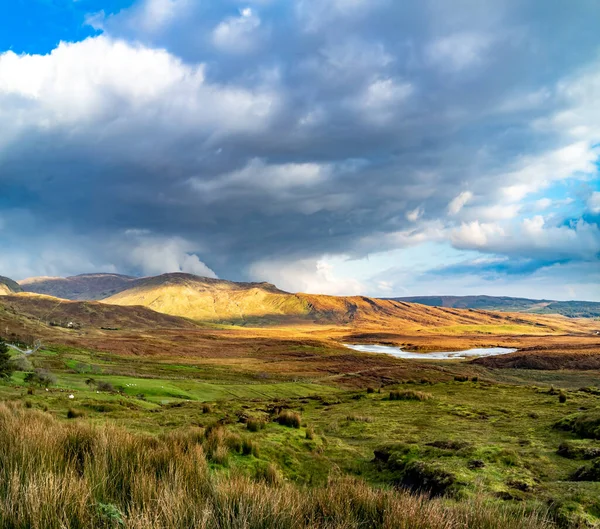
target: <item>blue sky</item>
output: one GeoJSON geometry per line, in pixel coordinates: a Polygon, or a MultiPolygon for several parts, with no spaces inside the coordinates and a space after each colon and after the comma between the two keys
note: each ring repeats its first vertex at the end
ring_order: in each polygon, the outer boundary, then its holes
{"type": "Polygon", "coordinates": [[[265,0],[206,2],[187,0],[33,0],[2,3],[0,18],[0,274],[16,278],[107,271],[141,275],[182,271],[237,280],[266,280],[292,291],[371,295],[486,294],[600,301],[600,34],[597,30],[600,6],[593,0],[571,2],[443,0],[403,3],[384,0],[265,0]]]}

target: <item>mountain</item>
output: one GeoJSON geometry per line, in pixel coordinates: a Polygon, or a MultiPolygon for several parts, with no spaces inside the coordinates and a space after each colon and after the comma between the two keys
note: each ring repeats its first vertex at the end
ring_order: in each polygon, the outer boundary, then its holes
{"type": "MultiPolygon", "coordinates": [[[[170,273],[153,277],[137,278],[112,274],[88,274],[66,278],[36,278],[22,281],[21,285],[26,290],[45,294],[51,292],[58,297],[74,300],[100,300],[103,305],[117,305],[123,307],[145,307],[164,314],[188,318],[198,321],[255,325],[310,323],[337,325],[356,324],[377,327],[385,326],[399,328],[414,329],[486,325],[531,326],[551,332],[562,330],[573,325],[554,316],[518,314],[500,314],[481,309],[491,305],[491,301],[475,310],[460,310],[454,307],[437,307],[391,299],[379,299],[362,296],[341,297],[321,295],[287,293],[268,283],[242,283],[196,276],[184,273],[170,273]]],[[[531,306],[513,303],[500,305],[505,310],[522,310],[531,306]]],[[[453,298],[435,298],[436,304],[442,302],[453,298]]]]}
{"type": "Polygon", "coordinates": [[[134,277],[116,274],[105,273],[85,274],[63,278],[59,277],[36,277],[25,279],[18,282],[23,291],[28,292],[47,295],[64,299],[75,300],[99,300],[108,297],[129,287],[136,279],[134,277]]]}
{"type": "Polygon", "coordinates": [[[241,324],[272,324],[276,323],[288,325],[307,323],[338,325],[354,324],[369,327],[382,327],[412,329],[451,327],[458,325],[478,327],[488,325],[527,326],[552,332],[564,329],[568,323],[553,316],[538,316],[518,314],[498,314],[493,312],[461,310],[450,308],[426,307],[422,305],[391,300],[376,299],[363,296],[342,297],[306,294],[294,294],[283,291],[268,283],[241,283],[195,276],[190,274],[176,273],[141,279],[132,283],[130,288],[103,300],[103,303],[129,306],[140,305],[171,315],[182,316],[201,321],[241,324]]]}
{"type": "Polygon", "coordinates": [[[487,310],[507,312],[516,312],[538,314],[557,314],[569,317],[600,317],[600,302],[539,300],[524,298],[485,296],[425,296],[390,298],[394,300],[431,306],[465,309],[487,310]]]}
{"type": "Polygon", "coordinates": [[[9,278],[0,275],[0,295],[5,295],[20,292],[23,290],[18,283],[9,278]]]}
{"type": "Polygon", "coordinates": [[[309,312],[309,307],[302,299],[294,295],[280,290],[268,283],[239,283],[223,280],[202,277],[181,273],[171,273],[154,277],[144,278],[132,282],[129,288],[103,300],[105,303],[120,305],[142,305],[160,312],[207,321],[242,321],[259,318],[279,319],[283,317],[306,316],[309,312]]]}

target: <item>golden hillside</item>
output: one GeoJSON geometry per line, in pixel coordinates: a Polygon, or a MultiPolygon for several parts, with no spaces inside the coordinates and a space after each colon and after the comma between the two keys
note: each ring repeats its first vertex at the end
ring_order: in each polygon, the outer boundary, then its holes
{"type": "Polygon", "coordinates": [[[282,291],[267,283],[241,283],[201,277],[180,273],[172,273],[136,281],[133,287],[102,300],[105,303],[128,306],[141,305],[162,313],[186,317],[204,321],[226,321],[238,323],[259,318],[275,321],[284,317],[306,316],[310,312],[307,303],[297,296],[282,291]]]}
{"type": "Polygon", "coordinates": [[[199,277],[187,274],[176,273],[138,280],[131,287],[102,301],[106,303],[127,306],[141,305],[163,313],[208,322],[223,322],[239,324],[290,324],[313,323],[335,325],[354,325],[362,328],[375,327],[395,329],[408,329],[450,333],[459,332],[529,334],[567,332],[577,332],[581,323],[564,317],[521,314],[433,307],[417,304],[359,296],[345,297],[305,294],[293,294],[282,291],[267,283],[242,283],[199,277]]]}

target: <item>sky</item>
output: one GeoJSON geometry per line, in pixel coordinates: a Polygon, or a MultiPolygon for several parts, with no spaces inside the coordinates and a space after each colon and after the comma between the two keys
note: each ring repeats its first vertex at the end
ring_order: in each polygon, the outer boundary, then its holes
{"type": "Polygon", "coordinates": [[[422,0],[416,3],[387,0],[18,0],[0,3],[0,275],[16,278],[102,272],[148,275],[179,271],[240,281],[269,281],[286,290],[343,295],[401,296],[478,294],[600,301],[600,4],[595,0],[422,0]]]}

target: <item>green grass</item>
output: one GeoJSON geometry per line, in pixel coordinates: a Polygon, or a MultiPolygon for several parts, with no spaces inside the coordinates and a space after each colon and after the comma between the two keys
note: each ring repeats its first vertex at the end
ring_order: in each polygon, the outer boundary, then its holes
{"type": "MultiPolygon", "coordinates": [[[[566,440],[600,448],[600,441],[590,440],[579,441],[575,433],[553,427],[563,418],[600,409],[600,392],[578,391],[577,387],[597,384],[597,373],[492,370],[461,363],[438,364],[441,373],[449,372],[446,382],[393,384],[375,392],[345,390],[336,384],[336,377],[322,377],[322,384],[284,374],[275,380],[260,381],[255,374],[243,371],[240,366],[200,365],[166,359],[131,358],[66,347],[53,347],[30,358],[36,366],[50,369],[57,377],[57,384],[47,389],[37,388],[29,396],[22,373],[15,373],[10,381],[0,383],[0,400],[27,401],[33,410],[44,410],[66,422],[68,409],[83,417],[71,420],[99,425],[116,424],[133,431],[159,436],[190,427],[206,428],[216,423],[223,425],[227,434],[252,441],[252,452],[243,456],[240,450],[219,455],[230,473],[275,475],[301,486],[324,486],[333,475],[357,477],[377,487],[406,482],[409,475],[451,476],[452,485],[444,492],[456,500],[483,498],[495,504],[517,504],[535,508],[551,505],[553,514],[563,527],[574,527],[585,520],[600,524],[599,483],[589,482],[576,483],[568,479],[584,462],[557,454],[558,447],[566,440]],[[278,413],[287,410],[302,416],[299,429],[277,424],[278,413]],[[110,383],[119,393],[98,392],[84,383],[89,377],[110,383]],[[454,382],[453,374],[462,372],[479,377],[479,382],[454,382]],[[550,384],[566,390],[568,401],[559,404],[557,392],[547,391],[550,384]],[[427,395],[414,400],[389,400],[392,390],[402,395],[427,395]],[[248,418],[264,422],[265,427],[250,432],[246,426],[248,418]],[[390,455],[387,460],[375,457],[376,452],[390,455]],[[265,469],[273,464],[277,474],[265,469]],[[203,403],[212,404],[205,411],[203,403]]],[[[294,346],[289,351],[312,351],[310,346],[294,346]]],[[[222,463],[212,461],[211,466],[224,467],[222,463]]]]}

